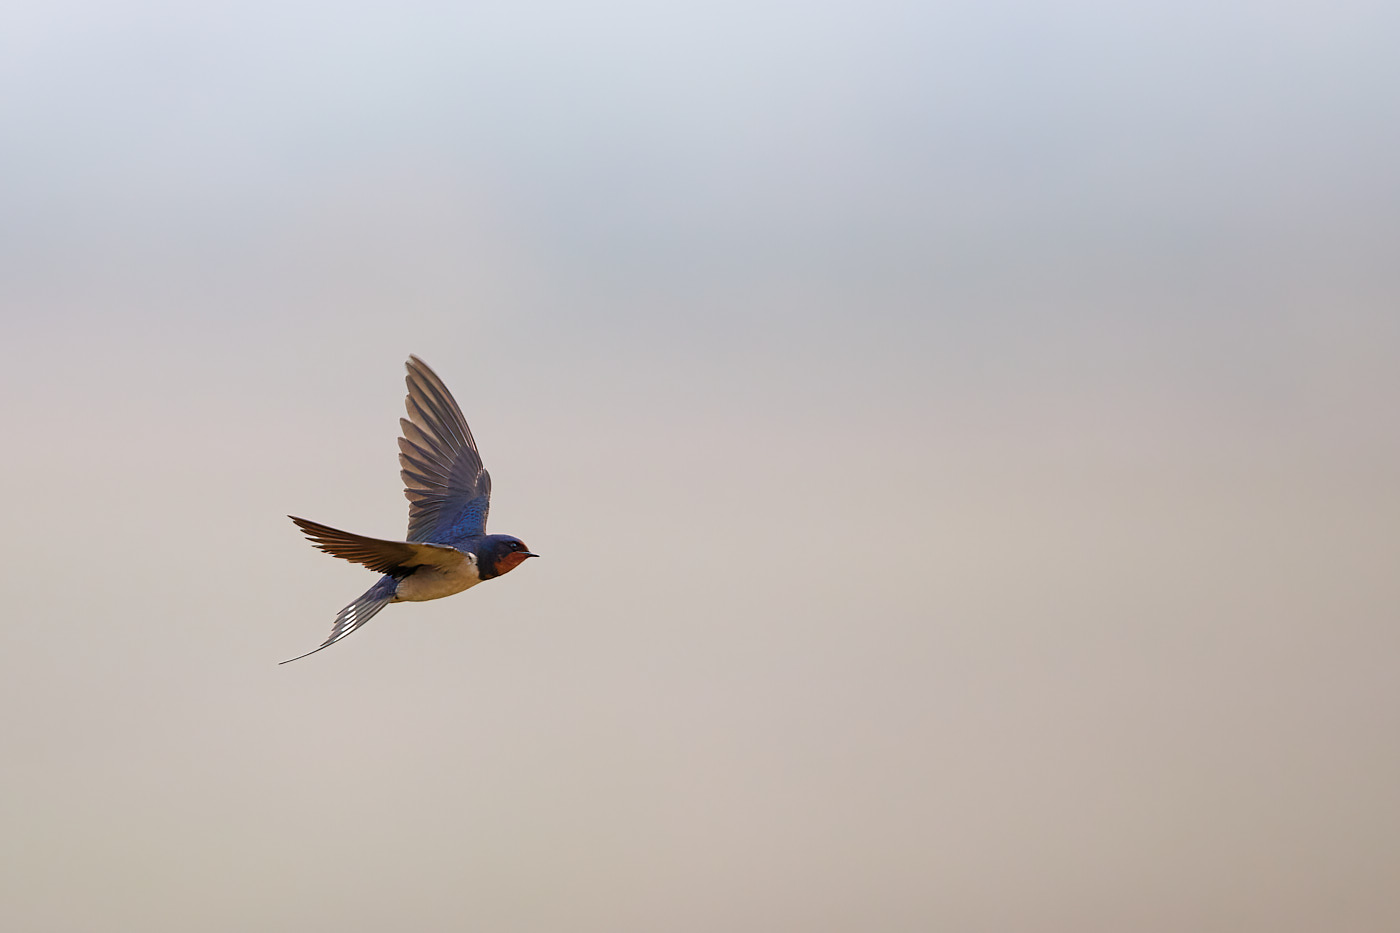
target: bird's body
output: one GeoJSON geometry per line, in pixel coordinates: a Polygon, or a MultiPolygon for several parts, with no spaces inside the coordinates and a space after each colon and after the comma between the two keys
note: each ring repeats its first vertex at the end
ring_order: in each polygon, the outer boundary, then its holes
{"type": "Polygon", "coordinates": [[[393,601],[424,601],[441,598],[462,592],[482,581],[476,563],[475,554],[459,552],[460,558],[455,556],[439,565],[422,565],[411,575],[398,582],[393,601]]]}
{"type": "Polygon", "coordinates": [[[365,623],[390,602],[431,600],[449,596],[504,574],[535,555],[517,537],[485,534],[490,494],[490,477],[483,467],[473,437],[455,401],[437,376],[416,357],[409,357],[406,406],[409,418],[401,419],[400,464],[411,513],[407,541],[369,538],[292,516],[293,520],[318,548],[340,558],[358,563],[384,574],[378,582],[338,614],[330,636],[312,654],[340,640],[365,623]]]}

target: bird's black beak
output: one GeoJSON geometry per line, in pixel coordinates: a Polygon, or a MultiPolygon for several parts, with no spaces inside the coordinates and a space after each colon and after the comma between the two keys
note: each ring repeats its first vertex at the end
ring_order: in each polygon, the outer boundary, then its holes
{"type": "Polygon", "coordinates": [[[526,551],[520,553],[520,556],[528,558],[529,557],[536,557],[541,556],[532,552],[526,551]]]}

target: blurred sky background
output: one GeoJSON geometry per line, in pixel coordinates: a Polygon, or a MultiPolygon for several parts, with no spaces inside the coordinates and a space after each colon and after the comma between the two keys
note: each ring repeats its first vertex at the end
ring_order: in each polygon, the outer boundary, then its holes
{"type": "Polygon", "coordinates": [[[1382,2],[596,2],[592,3],[53,2],[0,11],[0,385],[6,621],[1,632],[0,902],[12,930],[271,931],[1365,931],[1400,928],[1400,493],[1400,11],[1382,2]],[[286,668],[375,577],[311,549],[285,513],[380,537],[404,533],[395,443],[407,354],[422,355],[457,394],[496,481],[491,530],[518,534],[543,556],[503,579],[442,602],[394,606],[343,644],[286,668]]]}

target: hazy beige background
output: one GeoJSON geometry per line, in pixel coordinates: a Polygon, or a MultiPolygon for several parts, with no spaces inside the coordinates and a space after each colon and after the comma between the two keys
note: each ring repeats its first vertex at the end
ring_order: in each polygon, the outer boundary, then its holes
{"type": "Polygon", "coordinates": [[[9,7],[0,26],[0,400],[4,591],[0,907],[13,931],[99,931],[1358,931],[1400,928],[1400,494],[1400,174],[1400,19],[1390,3],[707,3],[56,3],[9,7]],[[458,394],[497,482],[492,529],[519,534],[544,556],[501,581],[435,604],[393,607],[343,645],[286,668],[374,576],[313,551],[283,514],[390,537],[405,528],[394,441],[407,353],[424,356],[458,394]]]}

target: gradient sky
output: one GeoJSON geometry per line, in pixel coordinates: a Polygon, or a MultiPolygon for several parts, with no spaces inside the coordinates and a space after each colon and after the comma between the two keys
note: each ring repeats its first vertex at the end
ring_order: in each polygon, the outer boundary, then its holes
{"type": "Polygon", "coordinates": [[[1383,2],[343,3],[54,2],[0,13],[0,387],[6,616],[0,640],[5,766],[0,771],[0,901],[14,930],[930,931],[1357,931],[1400,927],[1400,573],[1400,262],[1400,12],[1383,2]],[[392,607],[344,643],[292,666],[374,576],[308,547],[285,513],[387,538],[405,527],[394,442],[407,354],[422,355],[457,394],[496,481],[491,530],[519,534],[542,558],[452,600],[392,607]]]}

